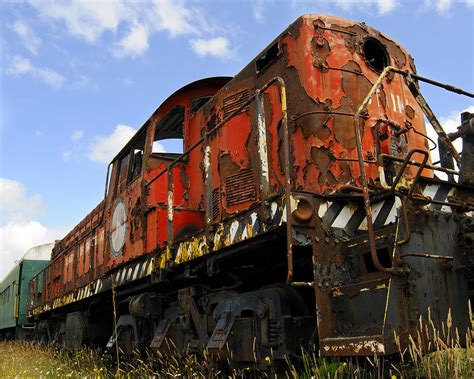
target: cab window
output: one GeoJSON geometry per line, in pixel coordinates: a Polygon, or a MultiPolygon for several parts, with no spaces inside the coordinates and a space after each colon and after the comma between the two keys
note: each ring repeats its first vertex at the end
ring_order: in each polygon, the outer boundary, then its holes
{"type": "Polygon", "coordinates": [[[157,157],[170,158],[177,156],[183,152],[183,133],[185,109],[183,105],[178,105],[166,114],[158,123],[155,128],[155,131],[152,150],[152,155],[157,157]]]}
{"type": "Polygon", "coordinates": [[[115,194],[116,195],[124,191],[127,185],[140,175],[143,165],[143,159],[146,137],[146,133],[142,132],[138,137],[134,139],[126,151],[118,160],[119,164],[117,172],[117,176],[115,194]]]}

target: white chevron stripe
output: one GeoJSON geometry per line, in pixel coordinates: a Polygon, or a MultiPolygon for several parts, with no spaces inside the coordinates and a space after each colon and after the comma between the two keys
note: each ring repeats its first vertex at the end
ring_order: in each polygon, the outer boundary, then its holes
{"type": "Polygon", "coordinates": [[[278,204],[274,202],[272,203],[271,204],[271,214],[272,218],[274,217],[278,209],[278,204]]]}
{"type": "MultiPolygon", "coordinates": [[[[384,201],[374,204],[371,205],[372,215],[372,222],[374,222],[375,221],[377,216],[382,208],[385,202],[386,201],[384,201]]],[[[367,219],[365,216],[359,227],[359,230],[367,230],[367,219]]]]}
{"type": "Polygon", "coordinates": [[[326,213],[330,207],[333,203],[334,202],[323,202],[325,203],[321,203],[318,210],[318,216],[322,219],[326,214],[326,213]]]}
{"type": "Polygon", "coordinates": [[[235,221],[231,224],[229,232],[231,237],[231,241],[232,243],[235,239],[236,234],[239,226],[239,222],[237,221],[235,221]]]}
{"type": "Polygon", "coordinates": [[[343,229],[347,224],[350,219],[355,212],[357,208],[353,205],[349,206],[350,205],[345,205],[336,218],[330,227],[343,229]]]}
{"type": "MultiPolygon", "coordinates": [[[[450,206],[444,205],[441,207],[441,211],[443,212],[452,213],[452,208],[450,206]]],[[[452,196],[454,192],[455,188],[453,186],[449,191],[446,197],[445,201],[448,201],[448,197],[452,196]]]]}
{"type": "Polygon", "coordinates": [[[401,201],[399,197],[395,197],[395,201],[386,220],[385,219],[384,225],[389,225],[387,224],[393,223],[397,221],[398,210],[401,206],[401,201]]]}
{"type": "Polygon", "coordinates": [[[440,186],[436,184],[427,184],[427,185],[423,191],[423,195],[425,196],[429,196],[432,200],[433,199],[437,192],[440,186]]]}

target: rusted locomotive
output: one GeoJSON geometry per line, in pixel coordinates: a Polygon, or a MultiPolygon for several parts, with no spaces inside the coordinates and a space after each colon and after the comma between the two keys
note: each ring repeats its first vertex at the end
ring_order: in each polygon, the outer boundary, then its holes
{"type": "Polygon", "coordinates": [[[32,281],[29,317],[36,322],[38,335],[70,346],[97,341],[129,352],[135,348],[150,347],[165,353],[175,349],[180,354],[208,352],[229,359],[234,365],[265,364],[305,348],[318,350],[321,355],[368,355],[393,353],[415,333],[422,319],[440,328],[450,311],[454,326],[462,337],[469,325],[468,300],[472,294],[474,181],[472,156],[474,120],[465,112],[458,133],[447,135],[419,91],[419,80],[471,97],[468,92],[417,76],[412,57],[395,41],[364,24],[331,16],[308,15],[300,17],[234,78],[218,77],[200,80],[183,87],[165,100],[109,165],[104,200],[54,248],[51,264],[32,281]],[[160,140],[182,139],[183,153],[158,152],[155,147],[160,140]],[[426,133],[424,115],[438,134],[437,142],[426,133]],[[439,148],[442,161],[431,162],[430,150],[439,148]],[[462,155],[451,143],[456,138],[463,138],[462,155]]]}

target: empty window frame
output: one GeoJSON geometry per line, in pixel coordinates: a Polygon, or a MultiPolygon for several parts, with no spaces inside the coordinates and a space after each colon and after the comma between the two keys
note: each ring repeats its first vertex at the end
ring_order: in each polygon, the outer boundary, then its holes
{"type": "Polygon", "coordinates": [[[167,158],[171,158],[182,153],[183,151],[183,137],[184,129],[185,107],[179,104],[166,114],[158,123],[155,128],[155,132],[153,141],[152,154],[167,158]]]}

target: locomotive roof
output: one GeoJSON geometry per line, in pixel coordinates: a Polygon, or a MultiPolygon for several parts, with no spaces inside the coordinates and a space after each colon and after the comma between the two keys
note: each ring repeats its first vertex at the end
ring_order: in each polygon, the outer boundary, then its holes
{"type": "Polygon", "coordinates": [[[146,128],[153,118],[168,102],[172,101],[175,97],[180,95],[195,88],[203,86],[214,86],[219,89],[221,88],[232,79],[232,77],[222,76],[217,76],[215,77],[210,77],[197,80],[186,85],[180,88],[173,93],[164,100],[156,109],[130,140],[129,140],[112,160],[115,161],[122,153],[128,149],[133,139],[146,128]]]}

